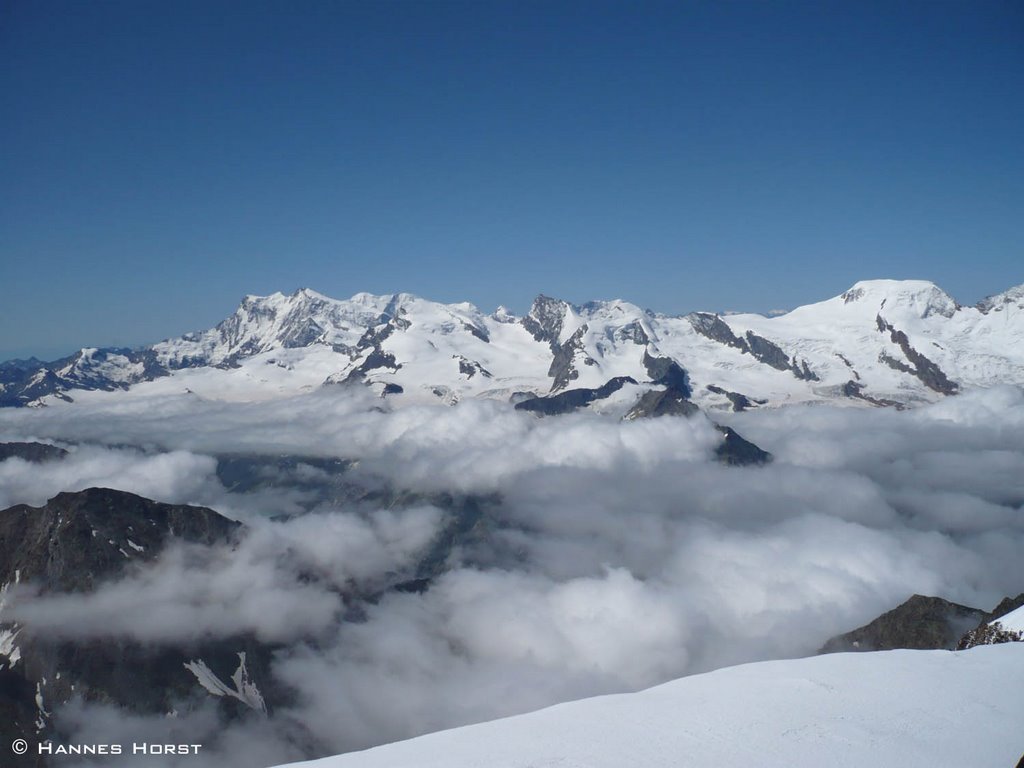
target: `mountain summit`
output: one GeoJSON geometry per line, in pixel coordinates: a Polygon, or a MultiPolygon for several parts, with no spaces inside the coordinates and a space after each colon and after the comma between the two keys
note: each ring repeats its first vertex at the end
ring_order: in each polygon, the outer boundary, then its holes
{"type": "Polygon", "coordinates": [[[614,391],[606,398],[589,398],[587,407],[600,408],[607,398],[625,413],[646,392],[665,386],[680,387],[696,404],[709,409],[739,409],[831,400],[860,405],[908,407],[977,387],[1024,381],[1024,285],[989,298],[974,307],[964,307],[930,281],[869,280],[858,282],[838,296],[779,315],[695,313],[676,317],[656,314],[623,301],[596,301],[577,305],[541,294],[522,318],[503,308],[488,316],[469,303],[441,304],[406,293],[383,295],[360,293],[341,301],[305,288],[288,295],[246,296],[234,313],[215,327],[136,350],[87,348],[57,362],[11,361],[0,365],[0,406],[35,406],[77,399],[91,392],[192,393],[216,399],[263,399],[297,393],[326,385],[365,385],[399,405],[480,397],[515,402],[575,390],[614,391]]]}

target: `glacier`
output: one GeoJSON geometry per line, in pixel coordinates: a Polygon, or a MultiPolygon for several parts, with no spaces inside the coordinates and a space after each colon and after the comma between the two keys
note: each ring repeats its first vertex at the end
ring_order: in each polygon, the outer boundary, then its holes
{"type": "Polygon", "coordinates": [[[695,312],[680,316],[663,315],[620,300],[575,304],[540,295],[526,315],[518,318],[503,307],[488,315],[469,303],[441,304],[406,293],[379,295],[360,293],[341,301],[304,288],[289,295],[246,296],[234,313],[215,327],[134,350],[87,348],[57,362],[15,361],[0,364],[0,406],[35,406],[114,396],[125,391],[144,394],[192,394],[213,400],[258,401],[286,397],[333,385],[365,385],[397,406],[430,403],[454,404],[469,397],[515,402],[577,389],[598,389],[617,379],[636,381],[606,404],[601,397],[590,409],[625,411],[647,391],[667,384],[663,374],[669,364],[676,373],[670,386],[683,388],[696,405],[714,411],[828,402],[845,405],[913,407],[968,390],[1003,384],[1024,385],[1024,285],[993,296],[972,307],[962,306],[931,281],[867,280],[832,298],[776,315],[695,312]]]}

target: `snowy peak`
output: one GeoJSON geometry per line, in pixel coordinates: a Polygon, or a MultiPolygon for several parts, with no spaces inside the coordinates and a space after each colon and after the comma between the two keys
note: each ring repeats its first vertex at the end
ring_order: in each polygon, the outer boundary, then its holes
{"type": "Polygon", "coordinates": [[[354,346],[367,327],[377,324],[390,307],[398,306],[398,296],[375,296],[361,293],[348,302],[332,299],[312,290],[303,288],[289,295],[278,292],[267,296],[245,296],[234,313],[211,330],[166,341],[153,346],[162,362],[172,368],[204,366],[235,367],[241,359],[275,349],[290,349],[319,344],[346,349],[354,346]]]}
{"type": "Polygon", "coordinates": [[[517,322],[517,318],[513,312],[503,305],[499,305],[495,311],[491,316],[492,319],[500,323],[512,323],[517,322]]]}
{"type": "Polygon", "coordinates": [[[503,308],[487,316],[470,303],[439,304],[408,293],[381,294],[359,293],[342,301],[308,289],[244,298],[234,313],[213,328],[137,350],[88,349],[53,363],[14,362],[0,365],[0,406],[43,405],[87,391],[113,392],[144,387],[148,391],[189,392],[213,398],[261,399],[309,391],[327,383],[361,383],[398,404],[441,402],[452,404],[471,396],[518,403],[523,397],[553,395],[574,390],[599,390],[614,379],[635,381],[614,395],[624,414],[651,387],[673,386],[707,409],[733,409],[836,400],[850,405],[908,407],[972,388],[1006,384],[1024,385],[1024,312],[1024,285],[992,297],[977,308],[964,307],[929,281],[862,280],[838,296],[781,315],[693,313],[682,317],[655,314],[620,299],[577,304],[540,294],[522,319],[503,308]]]}
{"type": "Polygon", "coordinates": [[[935,315],[950,318],[960,309],[960,305],[942,289],[930,281],[908,280],[868,280],[858,282],[847,291],[838,297],[845,305],[854,304],[872,307],[880,311],[888,308],[911,314],[922,319],[935,315]]]}
{"type": "Polygon", "coordinates": [[[533,336],[535,340],[556,345],[561,344],[563,331],[567,324],[566,320],[574,314],[571,305],[567,302],[541,294],[534,300],[529,312],[522,320],[522,324],[533,336]]]}
{"type": "Polygon", "coordinates": [[[650,314],[635,305],[619,299],[607,301],[592,301],[579,305],[541,294],[534,301],[529,312],[523,319],[523,323],[539,341],[558,344],[563,344],[585,324],[620,326],[627,325],[646,318],[650,314]]]}
{"type": "Polygon", "coordinates": [[[1024,283],[1006,291],[986,298],[977,304],[977,309],[983,313],[1008,311],[1017,310],[1024,310],[1024,283]]]}

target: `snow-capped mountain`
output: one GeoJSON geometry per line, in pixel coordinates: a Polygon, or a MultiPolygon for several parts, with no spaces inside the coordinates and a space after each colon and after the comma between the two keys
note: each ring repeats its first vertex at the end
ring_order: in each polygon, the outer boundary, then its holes
{"type": "Polygon", "coordinates": [[[40,405],[77,398],[90,391],[191,392],[217,399],[264,399],[333,384],[365,384],[397,405],[481,397],[517,402],[582,389],[581,402],[610,401],[625,412],[651,387],[670,388],[703,407],[735,409],[823,401],[905,407],[934,400],[971,388],[1003,383],[1024,384],[1024,285],[965,308],[931,282],[874,280],[859,282],[839,296],[776,316],[696,312],[683,316],[660,315],[620,300],[574,304],[540,295],[526,316],[517,317],[503,308],[487,315],[469,303],[441,304],[403,293],[381,296],[362,293],[340,301],[304,288],[290,295],[247,296],[233,314],[214,328],[136,350],[87,348],[58,362],[12,361],[0,364],[0,406],[40,405]]]}
{"type": "Polygon", "coordinates": [[[1013,766],[1021,755],[1019,693],[1024,681],[1024,644],[1012,643],[957,652],[905,650],[754,663],[681,679],[642,692],[585,699],[527,714],[431,734],[367,750],[300,764],[308,768],[465,768],[485,765],[500,768],[660,766],[771,766],[797,768],[808,766],[1013,766]]]}

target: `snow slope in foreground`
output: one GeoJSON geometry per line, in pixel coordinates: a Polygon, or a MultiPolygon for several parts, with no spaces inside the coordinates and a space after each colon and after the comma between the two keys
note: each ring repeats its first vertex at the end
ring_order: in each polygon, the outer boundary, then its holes
{"type": "Polygon", "coordinates": [[[1013,768],[1024,751],[1024,643],[1012,643],[964,651],[898,651],[842,654],[744,665],[681,679],[638,693],[599,697],[563,704],[533,713],[432,734],[368,750],[295,765],[313,768],[678,768],[682,766],[717,768],[749,767],[808,768],[855,766],[1013,768]]]}
{"type": "Polygon", "coordinates": [[[1021,607],[989,623],[994,624],[998,623],[1005,631],[1024,631],[1024,607],[1021,607]]]}

